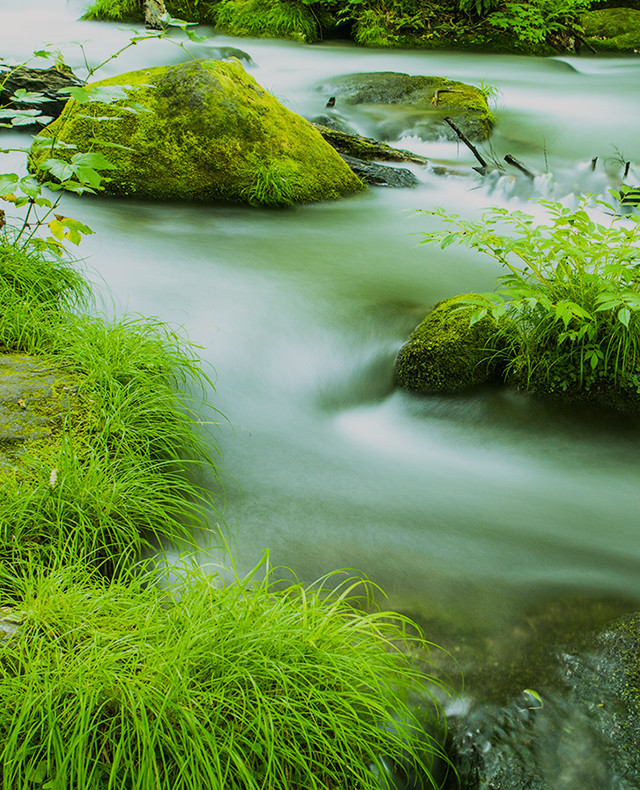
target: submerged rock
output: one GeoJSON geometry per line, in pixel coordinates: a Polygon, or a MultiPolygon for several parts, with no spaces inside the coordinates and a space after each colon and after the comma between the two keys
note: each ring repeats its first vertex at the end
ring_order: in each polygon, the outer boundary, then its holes
{"type": "Polygon", "coordinates": [[[451,753],[463,787],[469,790],[485,790],[494,786],[506,790],[638,790],[640,782],[640,614],[625,616],[591,636],[579,648],[558,647],[554,658],[555,672],[544,687],[537,690],[526,689],[504,705],[486,703],[459,717],[450,717],[451,753]]]}
{"type": "MultiPolygon", "coordinates": [[[[105,185],[106,194],[175,199],[226,199],[266,205],[284,205],[339,197],[363,188],[361,182],[311,124],[282,105],[245,72],[239,62],[202,61],[132,72],[94,84],[102,88],[123,86],[128,101],[79,103],[70,101],[64,114],[44,132],[47,136],[56,135],[62,142],[76,145],[79,151],[102,152],[114,166],[105,185]]],[[[49,154],[35,151],[30,165],[37,174],[49,154]]],[[[72,152],[60,151],[57,156],[71,158],[72,152]]]]}
{"type": "Polygon", "coordinates": [[[470,313],[473,308],[461,303],[462,296],[438,302],[433,310],[415,330],[397,356],[395,368],[395,381],[401,388],[426,394],[451,393],[462,391],[495,379],[498,375],[495,359],[497,326],[494,318],[487,316],[470,326],[470,313]]]}
{"type": "Polygon", "coordinates": [[[605,51],[640,52],[640,10],[623,7],[617,8],[613,7],[588,11],[582,15],[580,21],[584,28],[584,34],[587,44],[594,49],[605,51]]]}
{"type": "Polygon", "coordinates": [[[355,174],[367,184],[373,186],[400,188],[414,187],[418,185],[419,181],[416,175],[406,168],[396,168],[370,161],[359,159],[342,153],[342,158],[349,166],[355,174]]]}
{"type": "Polygon", "coordinates": [[[337,105],[343,110],[345,105],[356,106],[365,111],[367,117],[377,124],[375,137],[386,139],[396,139],[403,135],[414,134],[426,140],[442,138],[454,139],[454,134],[444,121],[449,116],[470,140],[483,141],[490,135],[493,125],[493,118],[485,97],[479,89],[464,83],[433,76],[412,76],[404,73],[388,72],[346,74],[319,85],[317,89],[326,95],[335,96],[337,105]]]}

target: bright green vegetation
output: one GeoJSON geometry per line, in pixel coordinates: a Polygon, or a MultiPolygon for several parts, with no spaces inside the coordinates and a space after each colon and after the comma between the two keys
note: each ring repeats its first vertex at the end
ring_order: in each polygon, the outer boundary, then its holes
{"type": "Polygon", "coordinates": [[[375,770],[383,770],[382,757],[405,762],[429,776],[439,744],[426,742],[421,753],[416,736],[427,737],[407,706],[407,692],[421,690],[436,722],[437,713],[424,684],[433,680],[416,669],[406,649],[428,649],[420,637],[409,637],[401,617],[378,612],[366,614],[354,608],[361,581],[348,580],[333,590],[280,584],[277,593],[271,581],[239,580],[230,585],[197,569],[177,571],[177,581],[167,586],[156,583],[155,574],[100,581],[79,567],[63,566],[44,573],[35,566],[18,576],[5,563],[0,567],[1,613],[18,627],[10,638],[0,642],[0,786],[5,790],[24,787],[88,790],[259,790],[299,790],[378,789],[375,770]]]}
{"type": "MultiPolygon", "coordinates": [[[[124,196],[133,194],[157,198],[240,200],[254,204],[277,206],[331,198],[362,189],[362,184],[340,157],[309,123],[283,106],[255,82],[237,62],[193,61],[172,67],[159,67],[126,74],[87,87],[87,101],[69,101],[63,115],[41,132],[44,138],[54,137],[59,141],[108,158],[112,166],[102,186],[107,193],[124,196]],[[121,88],[125,99],[107,104],[98,100],[97,90],[121,88]],[[138,112],[130,112],[132,103],[138,112]]],[[[42,178],[58,172],[48,169],[49,150],[42,146],[33,149],[31,165],[42,178]]],[[[58,160],[73,162],[74,150],[57,150],[58,160]]]]}
{"type": "Polygon", "coordinates": [[[424,234],[424,243],[439,242],[443,248],[455,242],[474,248],[500,262],[506,269],[495,292],[462,299],[474,307],[470,322],[478,322],[491,315],[498,323],[500,340],[505,346],[508,379],[534,391],[636,411],[640,405],[640,215],[620,213],[618,209],[600,201],[610,219],[602,224],[592,220],[587,199],[574,211],[555,202],[541,201],[547,212],[547,223],[539,223],[530,214],[498,208],[489,209],[480,221],[464,220],[441,209],[425,212],[438,216],[450,229],[424,234]]]}
{"type": "MultiPolygon", "coordinates": [[[[329,37],[348,36],[363,46],[377,47],[472,48],[495,50],[511,50],[536,53],[572,49],[576,32],[580,33],[579,16],[592,5],[592,0],[439,0],[427,3],[414,0],[284,0],[165,0],[170,15],[193,21],[206,22],[231,35],[280,37],[312,42],[329,37]]],[[[136,0],[95,0],[86,16],[93,18],[121,19],[141,17],[141,4],[136,0]]]]}
{"type": "Polygon", "coordinates": [[[474,297],[469,295],[446,300],[437,304],[434,309],[416,329],[399,353],[396,361],[395,378],[399,387],[424,393],[450,393],[468,389],[498,377],[496,353],[497,322],[490,315],[486,315],[480,320],[470,323],[470,316],[473,309],[464,300],[474,297]]]}
{"type": "Polygon", "coordinates": [[[584,35],[589,46],[602,51],[640,51],[640,10],[628,8],[609,8],[592,11],[583,14],[580,21],[584,28],[584,35]]]}
{"type": "MultiPolygon", "coordinates": [[[[179,391],[204,380],[187,345],[165,326],[153,321],[126,318],[116,322],[78,315],[77,308],[88,306],[87,287],[78,272],[61,258],[17,249],[6,236],[0,245],[0,350],[6,354],[27,354],[55,373],[53,404],[71,390],[73,397],[65,418],[40,441],[25,442],[5,440],[0,446],[4,458],[3,495],[0,505],[0,556],[14,562],[35,551],[45,563],[50,554],[63,552],[106,569],[134,560],[151,541],[186,539],[188,524],[202,520],[206,497],[193,482],[192,467],[202,461],[212,461],[196,429],[188,398],[179,391]]],[[[37,400],[24,411],[38,418],[37,400]]]]}

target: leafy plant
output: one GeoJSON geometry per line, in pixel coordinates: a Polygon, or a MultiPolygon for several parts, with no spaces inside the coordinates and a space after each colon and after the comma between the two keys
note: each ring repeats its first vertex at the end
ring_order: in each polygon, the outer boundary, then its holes
{"type": "Polygon", "coordinates": [[[475,306],[470,322],[476,322],[489,313],[500,322],[511,374],[531,388],[549,391],[584,391],[594,387],[629,387],[640,392],[640,219],[639,215],[623,216],[609,203],[596,199],[585,198],[577,209],[571,210],[556,202],[540,201],[547,211],[548,224],[539,224],[531,214],[494,207],[485,213],[480,221],[464,220],[441,209],[424,212],[439,217],[451,229],[423,234],[423,243],[439,243],[442,249],[454,243],[473,248],[495,259],[505,267],[506,273],[500,277],[498,291],[461,301],[475,306]],[[589,214],[590,201],[603,207],[611,219],[604,223],[594,221],[589,214]]]}
{"type": "Polygon", "coordinates": [[[541,44],[554,37],[571,34],[578,21],[579,15],[590,7],[592,0],[529,0],[529,2],[504,2],[494,11],[487,16],[487,21],[492,27],[512,33],[522,45],[541,44]]]}
{"type": "Polygon", "coordinates": [[[0,786],[5,790],[23,787],[87,790],[201,790],[206,787],[230,790],[322,790],[345,787],[374,790],[380,787],[376,771],[384,771],[385,762],[403,763],[419,772],[428,784],[440,746],[428,737],[408,703],[408,692],[419,690],[431,713],[431,728],[438,730],[438,707],[430,697],[437,681],[417,668],[408,652],[429,652],[421,635],[410,636],[406,619],[388,612],[363,612],[371,587],[365,581],[334,574],[307,588],[297,583],[277,583],[265,562],[244,578],[237,577],[229,584],[218,574],[208,575],[195,566],[174,569],[177,578],[172,584],[152,573],[127,574],[113,581],[98,581],[79,566],[62,566],[45,573],[36,566],[17,576],[8,565],[0,567],[0,602],[4,616],[17,626],[12,638],[0,644],[0,786]]]}

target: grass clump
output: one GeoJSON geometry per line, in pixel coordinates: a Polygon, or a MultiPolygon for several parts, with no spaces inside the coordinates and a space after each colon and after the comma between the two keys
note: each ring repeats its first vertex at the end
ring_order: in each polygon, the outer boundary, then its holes
{"type": "Polygon", "coordinates": [[[589,211],[589,198],[585,198],[575,211],[552,201],[540,201],[547,213],[547,223],[540,223],[530,214],[499,208],[489,209],[480,221],[463,220],[440,209],[426,212],[440,217],[450,229],[423,234],[425,243],[439,242],[442,248],[457,243],[472,247],[500,262],[506,270],[496,291],[464,300],[475,307],[471,315],[472,325],[490,314],[499,324],[508,364],[507,376],[530,390],[579,398],[610,399],[615,406],[615,392],[626,393],[633,397],[637,410],[640,390],[640,215],[621,213],[618,207],[599,200],[593,201],[603,206],[610,219],[601,223],[593,220],[589,211]]]}
{"type": "MultiPolygon", "coordinates": [[[[38,420],[38,436],[25,435],[15,451],[16,441],[0,440],[0,455],[5,488],[0,504],[0,558],[17,563],[20,552],[40,552],[43,563],[51,553],[65,552],[108,571],[137,558],[145,547],[163,540],[189,540],[189,527],[203,522],[210,498],[194,483],[199,463],[214,464],[203,436],[196,429],[194,414],[187,392],[206,381],[186,343],[166,326],[154,320],[127,318],[112,322],[96,317],[78,315],[77,308],[89,306],[88,288],[80,273],[62,259],[15,248],[5,239],[0,245],[0,352],[38,366],[54,372],[54,390],[68,391],[55,426],[50,419],[38,420]]],[[[38,416],[38,398],[24,406],[25,418],[38,416]]]]}
{"type": "Polygon", "coordinates": [[[276,590],[267,571],[264,581],[255,581],[255,572],[226,586],[219,577],[192,568],[178,572],[177,582],[162,588],[153,576],[97,581],[80,568],[62,567],[46,573],[34,567],[30,574],[14,575],[5,567],[0,569],[1,605],[18,630],[0,645],[0,767],[0,787],[72,787],[76,790],[201,790],[206,787],[215,790],[323,790],[379,788],[376,770],[383,770],[383,758],[408,764],[428,777],[439,746],[427,742],[422,757],[414,738],[418,725],[407,704],[407,688],[432,682],[415,668],[400,644],[426,649],[421,638],[409,638],[403,619],[380,612],[365,614],[355,606],[358,583],[348,580],[331,590],[331,578],[310,589],[295,583],[276,590]]]}

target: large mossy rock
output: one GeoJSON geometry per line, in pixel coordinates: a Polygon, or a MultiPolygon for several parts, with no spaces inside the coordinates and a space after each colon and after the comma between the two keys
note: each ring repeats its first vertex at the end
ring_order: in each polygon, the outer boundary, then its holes
{"type": "MultiPolygon", "coordinates": [[[[283,106],[246,73],[239,62],[193,61],[176,66],[155,68],[129,73],[94,84],[98,86],[124,86],[129,100],[112,103],[70,101],[61,117],[42,132],[47,136],[55,135],[63,142],[77,146],[77,150],[101,152],[115,165],[104,190],[111,195],[176,199],[226,199],[266,205],[284,205],[339,197],[363,188],[361,182],[320,134],[304,119],[283,106]],[[131,102],[141,107],[136,113],[129,110],[131,102]]],[[[49,153],[34,153],[30,164],[35,171],[49,153]]],[[[69,159],[74,151],[65,153],[69,159]]]]}
{"type": "Polygon", "coordinates": [[[471,307],[460,302],[461,296],[438,303],[433,310],[416,329],[397,355],[395,371],[395,381],[401,388],[426,394],[453,393],[466,390],[497,378],[499,372],[495,359],[497,339],[497,326],[493,318],[486,316],[471,326],[470,321],[471,307]]]}
{"type": "Polygon", "coordinates": [[[598,50],[614,52],[640,52],[640,10],[624,7],[607,8],[590,11],[582,15],[580,20],[585,32],[585,37],[590,46],[598,50]]]}
{"type": "Polygon", "coordinates": [[[372,118],[378,118],[380,127],[375,136],[381,138],[391,139],[407,133],[417,134],[423,139],[454,138],[455,134],[444,121],[445,116],[451,118],[469,139],[479,142],[487,139],[493,127],[493,117],[483,93],[477,87],[435,76],[413,76],[404,73],[388,72],[346,74],[317,86],[319,91],[336,98],[336,106],[344,110],[344,105],[360,105],[372,118]]]}

